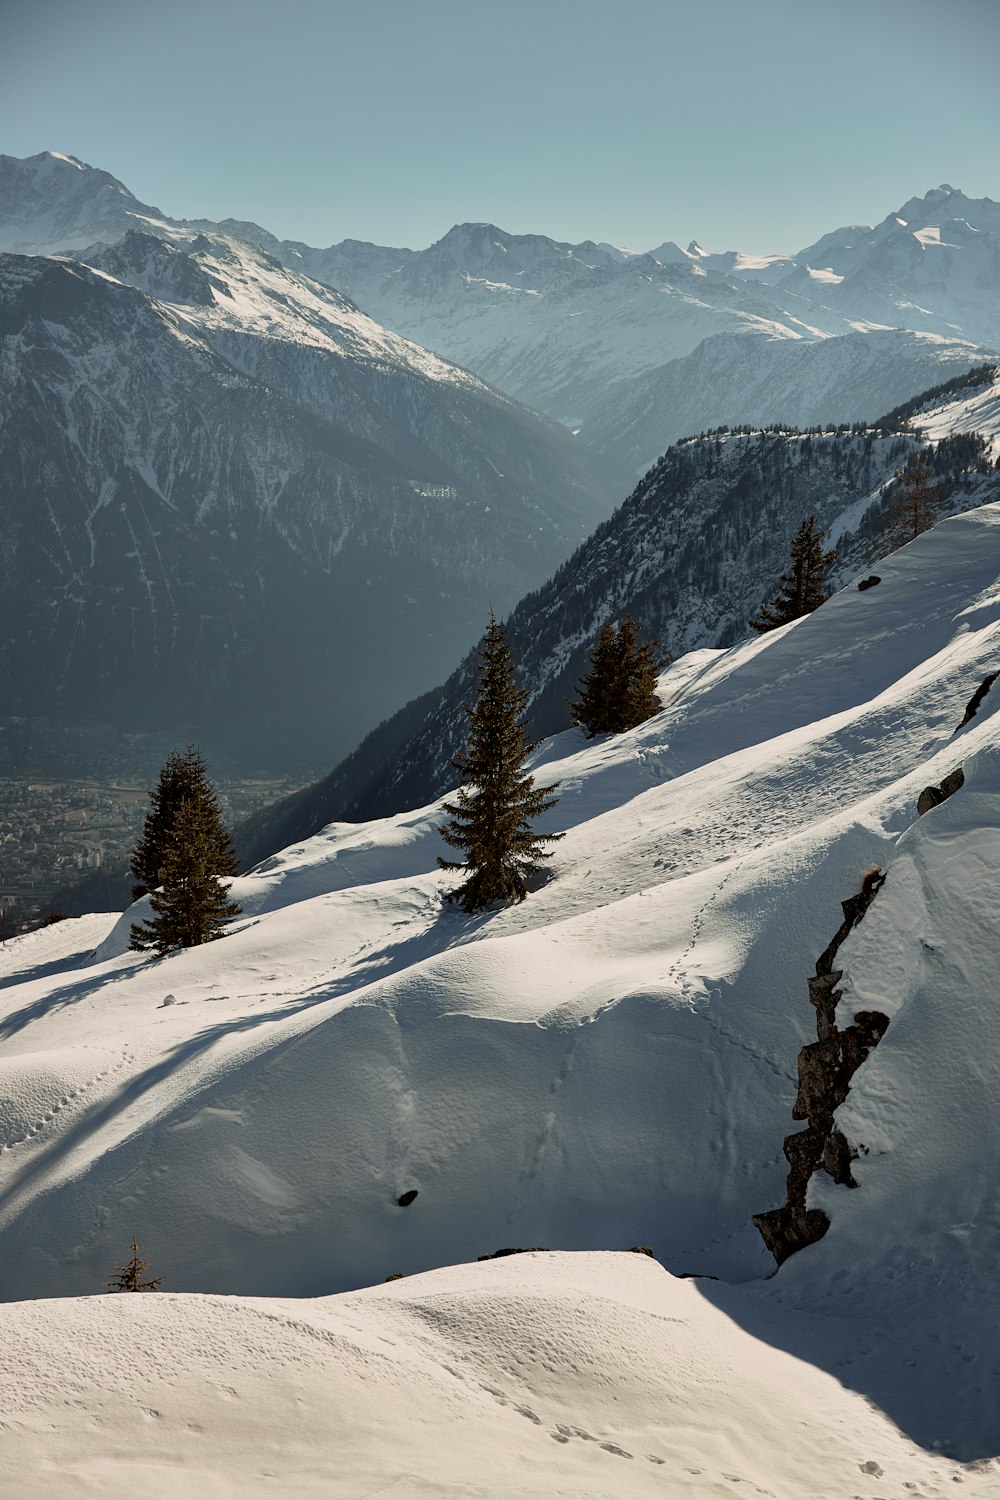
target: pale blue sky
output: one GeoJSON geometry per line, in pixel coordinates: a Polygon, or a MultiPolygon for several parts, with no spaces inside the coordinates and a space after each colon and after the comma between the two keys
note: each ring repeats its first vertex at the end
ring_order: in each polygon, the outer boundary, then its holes
{"type": "Polygon", "coordinates": [[[539,231],[563,239],[602,238],[637,248],[696,237],[710,250],[792,251],[842,223],[876,221],[911,196],[947,180],[973,196],[1000,197],[1000,0],[532,0],[137,0],[5,0],[0,49],[0,150],[18,156],[58,148],[112,172],[140,197],[173,215],[252,218],[278,234],[322,246],[348,236],[421,248],[463,220],[490,220],[513,232],[539,231]]]}

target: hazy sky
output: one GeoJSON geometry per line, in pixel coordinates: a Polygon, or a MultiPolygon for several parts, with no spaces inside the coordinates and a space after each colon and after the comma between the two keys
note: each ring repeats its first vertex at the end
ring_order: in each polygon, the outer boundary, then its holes
{"type": "Polygon", "coordinates": [[[462,220],[489,220],[512,232],[542,231],[561,239],[603,238],[639,249],[696,236],[708,249],[794,250],[842,223],[876,221],[909,197],[947,180],[973,196],[1000,197],[1000,0],[415,0],[0,0],[0,150],[17,156],[58,148],[114,173],[139,197],[176,216],[253,219],[279,234],[322,246],[348,236],[421,248],[462,220]]]}

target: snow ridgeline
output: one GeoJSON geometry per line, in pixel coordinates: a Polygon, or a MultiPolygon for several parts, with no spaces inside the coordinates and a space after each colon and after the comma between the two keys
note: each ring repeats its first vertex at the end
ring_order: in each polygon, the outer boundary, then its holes
{"type": "Polygon", "coordinates": [[[720,1497],[741,1494],[799,1500],[951,1495],[959,1478],[964,1500],[989,1496],[997,1471],[922,1453],[857,1393],[738,1327],[690,1282],[673,1279],[643,1255],[539,1254],[435,1271],[385,1287],[311,1301],[174,1295],[78,1299],[0,1306],[0,1370],[17,1372],[5,1397],[4,1473],[16,1494],[59,1498],[84,1492],[172,1500],[180,1493],[230,1500],[282,1495],[351,1500],[370,1495],[472,1497],[720,1497]]]}
{"type": "MultiPolygon", "coordinates": [[[[367,825],[334,825],[234,884],[246,914],[225,941],[155,962],[125,952],[131,915],[68,922],[9,944],[1,963],[0,1289],[6,1299],[97,1292],[134,1232],[169,1291],[310,1297],[468,1259],[508,1244],[605,1251],[650,1242],[669,1271],[721,1277],[638,1297],[639,1339],[654,1338],[656,1376],[696,1390],[713,1366],[676,1353],[661,1320],[727,1314],[727,1351],[779,1412],[790,1387],[825,1372],[871,1402],[906,1435],[875,1451],[862,1437],[892,1429],[859,1402],[836,1416],[831,1393],[805,1435],[786,1414],[787,1446],[769,1453],[759,1483],[780,1495],[939,1493],[955,1473],[981,1495],[996,1491],[998,1354],[985,1308],[996,1282],[998,1174],[993,1112],[1000,1076],[994,993],[1000,770],[995,690],[956,735],[967,701],[996,663],[1000,616],[1000,505],[950,519],[882,564],[878,588],[848,588],[812,616],[727,652],[699,651],[663,675],[663,713],[629,735],[588,743],[569,730],[538,751],[539,773],[563,783],[549,826],[568,830],[552,861],[555,878],[521,906],[469,918],[442,905],[437,806],[367,825]],[[858,1009],[882,1011],[891,1025],[857,1076],[836,1121],[855,1151],[856,1191],[814,1178],[808,1202],[831,1218],[830,1232],[775,1275],[750,1215],[782,1203],[797,1053],[816,1033],[805,981],[865,868],[886,868],[886,886],[840,950],[843,1028],[858,1009]],[[833,1426],[852,1443],[851,1469],[793,1479],[782,1466],[814,1441],[824,1464],[833,1426]],[[917,797],[961,765],[965,786],[918,821],[917,797]]],[[[664,1457],[677,1493],[690,1483],[677,1435],[659,1449],[670,1416],[647,1417],[638,1377],[616,1406],[613,1380],[573,1419],[564,1381],[577,1359],[565,1315],[527,1381],[542,1408],[494,1374],[496,1432],[542,1492],[636,1494],[664,1457]],[[625,1449],[633,1460],[558,1432],[558,1422],[625,1449]],[[587,1489],[576,1464],[629,1463],[627,1477],[588,1470],[587,1489]],[[538,1469],[536,1441],[559,1457],[538,1469]]],[[[455,1341],[457,1354],[515,1369],[517,1326],[537,1328],[531,1290],[544,1263],[604,1352],[590,1363],[642,1367],[616,1305],[631,1277],[661,1275],[636,1257],[603,1258],[586,1290],[589,1261],[535,1258],[505,1268],[435,1273],[448,1305],[412,1315],[455,1341]],[[489,1335],[476,1322],[487,1275],[504,1288],[489,1335]]],[[[288,1306],[147,1298],[115,1319],[178,1319],[216,1372],[243,1335],[206,1332],[215,1317],[289,1319],[288,1306]]],[[[411,1439],[421,1397],[391,1424],[379,1360],[350,1356],[356,1433],[382,1423],[382,1451],[411,1439]]],[[[716,1458],[726,1447],[765,1463],[745,1389],[690,1491],[719,1495],[746,1464],[716,1458]]],[[[70,1344],[103,1302],[8,1310],[4,1317],[38,1347],[61,1325],[70,1344]]],[[[385,1301],[423,1306],[423,1281],[332,1303],[334,1322],[385,1301]]],[[[152,1368],[163,1333],[108,1322],[105,1338],[139,1344],[152,1368]]],[[[458,1493],[473,1493],[456,1453],[422,1457],[458,1493]]],[[[174,1404],[160,1453],[191,1452],[182,1408],[174,1404]]],[[[210,1417],[217,1458],[241,1442],[239,1422],[210,1417]]],[[[295,1357],[277,1330],[270,1348],[292,1400],[295,1357]]],[[[90,1378],[58,1354],[60,1401],[90,1378]]],[[[511,1494],[509,1469],[476,1479],[483,1494],[511,1494]]],[[[394,1337],[364,1311],[351,1338],[394,1337]]],[[[344,1354],[337,1326],[316,1339],[344,1354]]],[[[447,1494],[442,1478],[406,1491],[447,1494]]],[[[26,1417],[17,1442],[42,1442],[26,1417]]],[[[327,1315],[303,1305],[302,1328],[327,1315]]]]}

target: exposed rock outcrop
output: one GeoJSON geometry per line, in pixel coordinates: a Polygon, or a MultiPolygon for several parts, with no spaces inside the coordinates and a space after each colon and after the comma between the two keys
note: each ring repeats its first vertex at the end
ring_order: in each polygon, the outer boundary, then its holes
{"type": "Polygon", "coordinates": [[[945,777],[939,786],[929,786],[923,789],[918,799],[917,808],[918,816],[922,816],[934,807],[946,800],[964,785],[964,769],[960,766],[945,777]]]}
{"type": "Polygon", "coordinates": [[[968,724],[977,713],[980,706],[996,680],[1000,672],[994,672],[986,675],[967,705],[961,722],[954,733],[957,733],[968,724]]]}
{"type": "Polygon", "coordinates": [[[858,591],[865,591],[877,585],[882,581],[879,575],[871,575],[865,579],[858,582],[858,591]]]}
{"type": "Polygon", "coordinates": [[[477,1261],[483,1261],[527,1253],[533,1253],[541,1251],[548,1251],[549,1247],[533,1246],[535,1247],[505,1247],[493,1252],[478,1256],[477,1261]]]}
{"type": "Polygon", "coordinates": [[[806,1129],[785,1138],[783,1152],[789,1164],[786,1202],[781,1208],[754,1215],[753,1221],[779,1265],[792,1254],[823,1237],[830,1225],[824,1212],[805,1207],[809,1179],[821,1169],[841,1185],[855,1186],[850,1166],[853,1154],[846,1137],[834,1128],[834,1113],[847,1097],[852,1077],[884,1034],[889,1018],[877,1011],[858,1011],[851,1026],[841,1030],[836,1024],[836,1008],[842,993],[836,988],[843,971],[833,969],[837,952],[852,928],[860,922],[886,879],[877,866],[864,875],[860,892],[842,903],[844,918],[832,940],[816,962],[815,973],[808,981],[809,998],[816,1011],[817,1041],[802,1048],[798,1061],[799,1088],[792,1112],[793,1119],[809,1121],[806,1129]]]}

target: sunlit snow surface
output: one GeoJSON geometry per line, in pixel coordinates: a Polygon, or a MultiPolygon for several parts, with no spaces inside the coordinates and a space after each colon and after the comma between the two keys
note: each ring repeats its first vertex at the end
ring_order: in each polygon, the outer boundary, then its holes
{"type": "Polygon", "coordinates": [[[127,953],[129,915],[68,922],[9,943],[0,961],[0,1288],[8,1300],[95,1293],[136,1234],[170,1295],[1,1307],[6,1455],[25,1494],[176,1493],[177,1471],[210,1494],[591,1495],[671,1494],[875,1497],[996,1494],[1000,1485],[995,1322],[1000,1171],[995,1116],[1000,1079],[995,976],[1000,870],[998,690],[956,736],[967,699],[1000,661],[1000,505],[946,522],[883,564],[878,588],[848,589],[806,620],[727,652],[698,652],[663,675],[664,712],[630,735],[588,743],[569,730],[538,751],[540,776],[561,780],[552,881],[519,906],[470,918],[443,905],[436,806],[370,825],[334,825],[235,883],[245,914],[223,942],[158,961],[127,953]],[[859,1156],[856,1192],[826,1184],[812,1195],[833,1220],[829,1235],[774,1275],[749,1215],[782,1202],[797,1050],[816,1033],[805,981],[871,863],[888,868],[886,888],[842,951],[844,1016],[874,1006],[892,1017],[884,1042],[856,1077],[840,1120],[859,1156]],[[618,1252],[648,1242],[669,1271],[721,1278],[681,1283],[638,1255],[543,1256],[455,1267],[506,1244],[618,1252]],[[963,763],[963,790],[917,822],[916,797],[963,763]],[[447,1268],[385,1287],[384,1276],[447,1268]]]}

